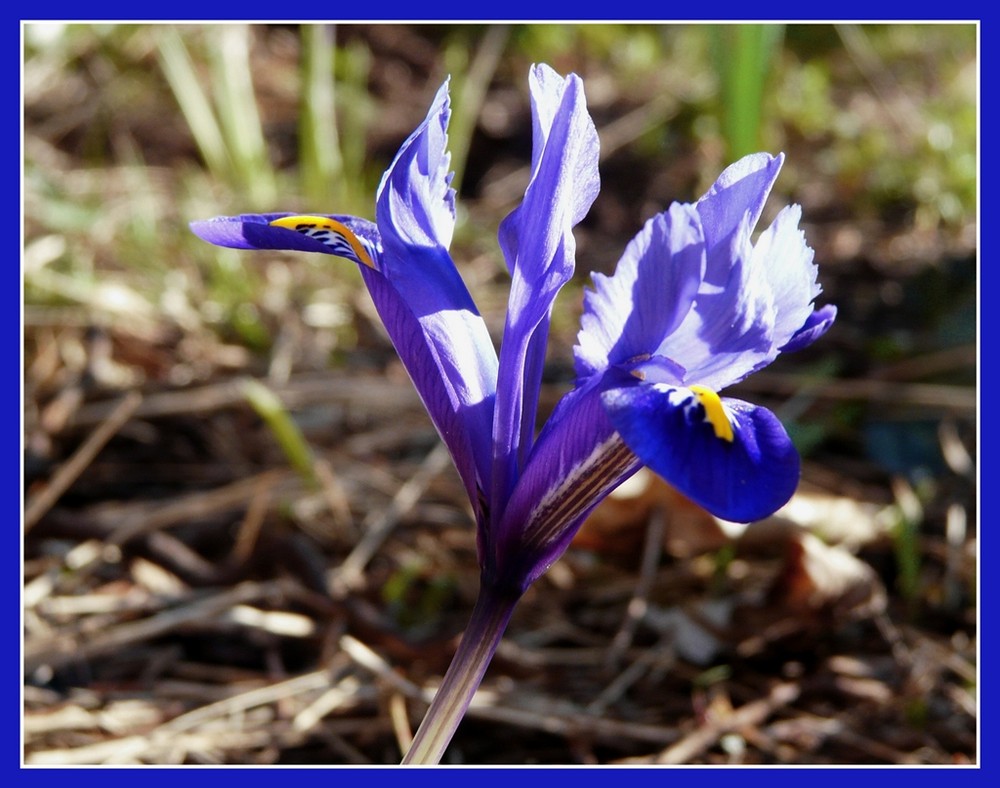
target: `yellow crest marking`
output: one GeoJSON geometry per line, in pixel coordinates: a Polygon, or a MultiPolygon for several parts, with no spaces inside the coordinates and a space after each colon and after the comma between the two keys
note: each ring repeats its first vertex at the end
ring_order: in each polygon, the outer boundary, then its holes
{"type": "Polygon", "coordinates": [[[375,270],[376,266],[371,256],[360,239],[342,223],[326,217],[307,215],[297,215],[275,219],[270,225],[293,230],[316,239],[336,250],[340,249],[340,253],[375,270]]]}
{"type": "Polygon", "coordinates": [[[698,399],[705,410],[707,420],[712,426],[717,437],[731,443],[734,439],[733,429],[720,398],[712,389],[702,385],[693,385],[688,388],[698,399]]]}

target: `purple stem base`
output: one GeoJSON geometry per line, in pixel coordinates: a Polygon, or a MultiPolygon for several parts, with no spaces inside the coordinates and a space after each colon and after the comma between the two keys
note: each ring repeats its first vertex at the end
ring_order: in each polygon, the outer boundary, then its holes
{"type": "Polygon", "coordinates": [[[436,694],[401,763],[431,765],[439,763],[473,698],[505,631],[520,596],[516,594],[504,593],[483,585],[468,624],[455,655],[436,694]]]}

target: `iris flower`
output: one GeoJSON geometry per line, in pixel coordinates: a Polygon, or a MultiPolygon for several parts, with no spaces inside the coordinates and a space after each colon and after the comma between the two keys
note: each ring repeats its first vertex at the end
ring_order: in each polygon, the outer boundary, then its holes
{"type": "Polygon", "coordinates": [[[761,153],[747,156],[726,169],[705,195],[694,204],[677,203],[650,219],[627,246],[612,276],[593,274],[593,288],[587,291],[575,355],[576,382],[537,432],[536,417],[549,326],[557,293],[575,272],[574,232],[599,192],[597,132],[588,113],[581,79],[538,64],[530,72],[533,143],[530,179],[522,202],[500,223],[499,242],[512,280],[500,355],[448,251],[455,223],[455,199],[446,147],[450,107],[447,81],[438,91],[424,120],[403,144],[378,186],[374,222],[346,215],[254,214],[192,222],[193,232],[208,242],[234,248],[318,252],[346,259],[358,265],[380,317],[456,466],[476,519],[481,592],[455,659],[403,762],[438,762],[473,696],[520,596],[566,549],[585,517],[605,496],[645,464],[715,516],[745,523],[771,515],[791,497],[799,478],[799,456],[780,422],[768,409],[717,394],[790,351],[809,345],[832,325],[835,308],[813,306],[820,289],[812,252],[798,227],[800,207],[785,207],[753,243],[751,237],[784,158],[761,153]]]}

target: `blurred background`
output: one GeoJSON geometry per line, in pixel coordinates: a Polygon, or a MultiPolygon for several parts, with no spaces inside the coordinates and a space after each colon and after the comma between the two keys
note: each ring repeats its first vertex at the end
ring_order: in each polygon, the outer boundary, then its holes
{"type": "Polygon", "coordinates": [[[804,456],[801,490],[777,516],[745,530],[717,522],[656,480],[641,474],[595,513],[565,557],[526,594],[474,705],[445,758],[450,763],[976,763],[977,756],[978,29],[973,25],[80,25],[24,24],[24,758],[27,763],[396,763],[447,664],[477,593],[476,543],[463,491],[351,265],[326,256],[239,252],[204,245],[187,230],[189,220],[253,211],[347,213],[372,218],[379,177],[450,73],[453,111],[449,138],[460,212],[452,254],[499,343],[509,282],[495,232],[526,187],[531,150],[527,71],[535,61],[581,75],[601,141],[602,193],[577,231],[577,275],[556,304],[542,406],[546,411],[572,386],[572,350],[588,271],[610,272],[631,236],[672,201],[695,201],[729,162],[758,149],[787,155],[763,220],[795,201],[838,322],[824,339],[726,392],[773,408],[804,456]]]}

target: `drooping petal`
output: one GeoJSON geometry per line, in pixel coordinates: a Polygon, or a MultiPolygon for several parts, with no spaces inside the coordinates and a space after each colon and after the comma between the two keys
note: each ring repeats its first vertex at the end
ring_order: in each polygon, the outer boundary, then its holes
{"type": "Polygon", "coordinates": [[[539,435],[502,518],[494,529],[488,551],[483,555],[485,576],[524,589],[544,572],[566,549],[585,518],[600,501],[641,467],[641,461],[625,444],[610,421],[601,402],[601,393],[610,379],[621,383],[628,375],[612,370],[606,376],[593,378],[563,397],[539,435]]]}
{"type": "Polygon", "coordinates": [[[492,502],[495,514],[501,512],[532,444],[543,361],[551,310],[558,291],[572,275],[575,263],[575,241],[571,230],[588,211],[599,190],[597,133],[586,107],[582,81],[575,74],[562,78],[546,65],[533,67],[530,80],[534,135],[531,178],[523,201],[500,225],[499,240],[513,278],[501,351],[498,387],[505,395],[497,401],[493,435],[495,454],[492,502]]]}
{"type": "Polygon", "coordinates": [[[779,420],[769,410],[735,399],[720,399],[711,390],[697,387],[693,390],[660,384],[640,384],[608,390],[601,399],[610,420],[630,448],[651,468],[689,498],[720,518],[736,522],[749,522],[769,516],[789,500],[799,481],[800,462],[798,454],[779,420]]]}
{"type": "Polygon", "coordinates": [[[611,277],[592,273],[594,288],[584,294],[584,307],[575,355],[577,377],[588,377],[611,365],[637,364],[654,356],[652,366],[664,364],[661,346],[684,319],[693,304],[704,274],[705,250],[700,219],[693,206],[675,203],[667,211],[651,218],[626,248],[611,277]]]}
{"type": "Polygon", "coordinates": [[[381,243],[377,227],[371,222],[357,217],[338,215],[297,215],[289,213],[269,213],[219,217],[190,223],[191,230],[201,239],[213,244],[236,249],[301,251],[322,253],[343,257],[361,265],[377,268],[381,250],[381,243]]]}

